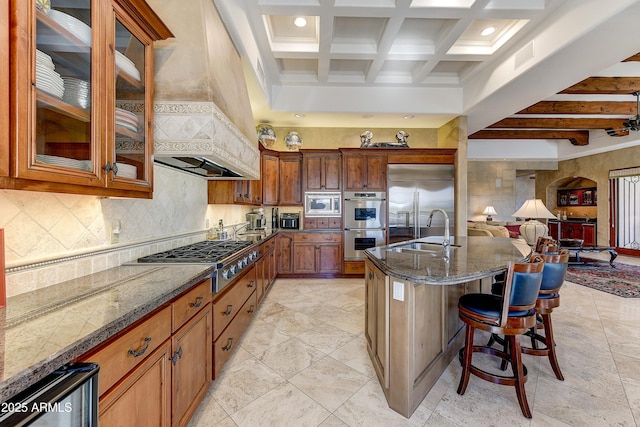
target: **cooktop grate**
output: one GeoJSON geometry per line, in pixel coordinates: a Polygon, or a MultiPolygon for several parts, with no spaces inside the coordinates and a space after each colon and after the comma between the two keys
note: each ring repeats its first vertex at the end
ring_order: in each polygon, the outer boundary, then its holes
{"type": "Polygon", "coordinates": [[[218,262],[232,255],[251,244],[251,242],[245,241],[204,241],[154,254],[140,258],[138,258],[138,262],[145,263],[179,262],[190,263],[195,263],[218,262]]]}

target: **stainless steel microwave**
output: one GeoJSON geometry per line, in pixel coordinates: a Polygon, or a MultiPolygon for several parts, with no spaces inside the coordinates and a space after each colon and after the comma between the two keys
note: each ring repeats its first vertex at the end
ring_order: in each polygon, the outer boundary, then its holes
{"type": "Polygon", "coordinates": [[[324,216],[328,217],[335,216],[342,216],[342,196],[340,192],[305,192],[305,216],[324,216]]]}

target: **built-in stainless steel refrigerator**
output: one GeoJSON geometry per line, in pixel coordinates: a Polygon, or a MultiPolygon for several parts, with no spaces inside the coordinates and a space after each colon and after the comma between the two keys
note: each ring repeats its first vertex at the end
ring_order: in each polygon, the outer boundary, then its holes
{"type": "Polygon", "coordinates": [[[402,241],[431,236],[444,236],[444,215],[438,211],[432,218],[431,228],[427,226],[429,216],[433,209],[442,209],[447,212],[449,218],[450,236],[454,236],[454,165],[393,164],[388,166],[388,240],[390,244],[402,241]]]}

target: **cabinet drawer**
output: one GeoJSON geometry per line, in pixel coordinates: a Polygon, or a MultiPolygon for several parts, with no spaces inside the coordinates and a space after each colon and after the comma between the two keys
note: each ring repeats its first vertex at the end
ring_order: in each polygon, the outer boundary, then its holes
{"type": "Polygon", "coordinates": [[[270,238],[270,239],[260,245],[258,250],[259,252],[259,256],[262,256],[267,253],[271,250],[275,248],[275,244],[276,240],[275,238],[270,238]]]}
{"type": "Polygon", "coordinates": [[[218,337],[231,321],[256,288],[256,281],[255,266],[252,266],[250,270],[229,288],[227,285],[228,290],[215,300],[213,304],[213,333],[215,341],[218,337]]]}
{"type": "Polygon", "coordinates": [[[248,300],[244,304],[226,330],[214,342],[214,380],[218,377],[225,363],[230,357],[238,342],[254,314],[257,305],[256,296],[256,292],[253,292],[248,300]]]}
{"type": "Polygon", "coordinates": [[[342,241],[342,233],[294,233],[294,242],[311,242],[315,243],[338,242],[342,241]]]}
{"type": "Polygon", "coordinates": [[[94,354],[87,357],[83,357],[83,361],[96,363],[100,366],[99,379],[99,395],[103,394],[164,342],[171,334],[171,323],[172,311],[171,306],[167,306],[156,314],[139,324],[134,326],[123,335],[114,340],[109,342],[94,354]]]}
{"type": "Polygon", "coordinates": [[[200,310],[210,302],[212,289],[211,286],[211,279],[206,279],[189,291],[180,297],[172,304],[173,310],[173,325],[172,332],[174,332],[178,329],[200,310]]]}

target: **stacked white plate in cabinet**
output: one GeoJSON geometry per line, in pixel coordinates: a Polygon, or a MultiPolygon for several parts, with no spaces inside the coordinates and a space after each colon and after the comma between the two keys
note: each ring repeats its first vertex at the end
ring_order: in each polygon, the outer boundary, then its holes
{"type": "Polygon", "coordinates": [[[36,160],[42,163],[60,166],[70,168],[91,171],[92,167],[91,160],[80,160],[62,157],[40,154],[36,154],[36,160]]]}
{"type": "Polygon", "coordinates": [[[91,46],[91,28],[86,24],[78,19],[67,14],[51,8],[47,13],[47,15],[75,36],[87,46],[91,46]]]}
{"type": "Polygon", "coordinates": [[[115,116],[115,120],[116,124],[134,132],[138,132],[139,120],[136,114],[120,108],[116,107],[115,116]]]}
{"type": "Polygon", "coordinates": [[[118,171],[117,176],[134,179],[137,179],[137,167],[135,166],[124,163],[117,163],[118,171]]]}
{"type": "Polygon", "coordinates": [[[72,77],[62,77],[64,84],[64,93],[63,100],[68,103],[86,109],[90,106],[91,98],[91,86],[89,82],[72,77]]]}
{"type": "Polygon", "coordinates": [[[139,82],[141,79],[140,73],[133,62],[123,54],[116,50],[116,68],[120,69],[130,75],[139,82]]]}
{"type": "Polygon", "coordinates": [[[41,51],[36,50],[36,87],[39,89],[57,97],[62,98],[64,94],[64,84],[60,74],[54,71],[55,68],[52,60],[50,56],[41,51]]]}

